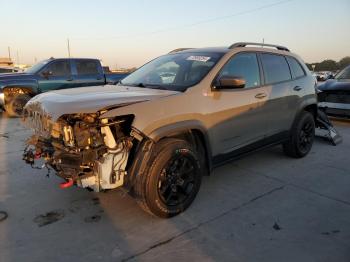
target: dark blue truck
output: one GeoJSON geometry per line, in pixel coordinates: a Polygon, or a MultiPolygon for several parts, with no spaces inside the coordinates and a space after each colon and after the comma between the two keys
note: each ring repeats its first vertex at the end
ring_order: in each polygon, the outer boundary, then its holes
{"type": "Polygon", "coordinates": [[[34,96],[40,93],[53,90],[80,87],[106,85],[107,84],[116,84],[128,74],[117,74],[104,72],[103,68],[99,60],[95,59],[77,58],[62,58],[56,59],[52,58],[39,62],[30,68],[24,73],[0,74],[0,107],[6,111],[9,116],[17,116],[21,115],[22,110],[27,101],[34,96]]]}

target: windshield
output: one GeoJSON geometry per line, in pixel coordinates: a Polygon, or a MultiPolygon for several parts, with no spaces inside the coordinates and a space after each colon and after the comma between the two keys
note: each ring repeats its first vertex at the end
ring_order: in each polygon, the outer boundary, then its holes
{"type": "Polygon", "coordinates": [[[349,66],[345,68],[340,72],[336,75],[335,79],[350,79],[350,66],[349,66]]]}
{"type": "Polygon", "coordinates": [[[40,71],[49,61],[50,60],[46,60],[42,61],[34,65],[26,70],[25,72],[30,74],[34,74],[40,71]]]}
{"type": "Polygon", "coordinates": [[[123,85],[143,87],[176,91],[184,91],[188,88],[200,82],[220,59],[223,55],[223,53],[204,52],[187,52],[185,53],[180,53],[168,54],[157,58],[146,64],[122,80],[118,85],[123,85]]]}

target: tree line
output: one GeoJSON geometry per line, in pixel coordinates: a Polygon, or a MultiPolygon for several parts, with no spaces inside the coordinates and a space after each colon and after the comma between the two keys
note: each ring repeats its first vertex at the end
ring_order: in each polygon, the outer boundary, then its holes
{"type": "Polygon", "coordinates": [[[308,65],[309,70],[313,70],[312,65],[315,65],[315,71],[335,71],[340,70],[344,68],[349,65],[350,65],[350,56],[348,56],[343,58],[337,62],[334,60],[328,59],[321,62],[315,63],[306,63],[307,67],[308,65]]]}

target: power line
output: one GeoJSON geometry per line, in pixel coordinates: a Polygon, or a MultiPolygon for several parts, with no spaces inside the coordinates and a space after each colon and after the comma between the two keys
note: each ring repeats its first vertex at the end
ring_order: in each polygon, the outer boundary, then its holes
{"type": "Polygon", "coordinates": [[[224,16],[216,17],[209,19],[203,20],[193,23],[179,26],[166,28],[158,30],[142,33],[126,35],[121,35],[105,37],[95,38],[90,38],[86,37],[82,38],[72,38],[70,39],[77,40],[89,40],[93,39],[98,40],[115,39],[130,38],[146,36],[156,34],[158,34],[170,31],[179,30],[185,28],[192,27],[204,24],[210,23],[235,17],[240,16],[259,11],[290,2],[294,1],[296,0],[284,0],[282,1],[281,1],[265,5],[247,10],[224,16]]]}

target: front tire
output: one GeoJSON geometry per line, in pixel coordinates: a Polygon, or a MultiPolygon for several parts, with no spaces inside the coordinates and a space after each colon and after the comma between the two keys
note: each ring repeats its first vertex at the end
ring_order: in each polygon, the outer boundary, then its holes
{"type": "Polygon", "coordinates": [[[315,121],[313,116],[310,112],[304,111],[300,116],[296,123],[293,125],[289,141],[283,144],[283,148],[286,155],[295,158],[301,158],[307,155],[310,151],[312,147],[314,139],[315,133],[315,121]]]}
{"type": "Polygon", "coordinates": [[[137,176],[135,188],[136,199],[139,204],[145,211],[162,218],[168,218],[176,215],[188,208],[195,198],[200,188],[202,174],[201,173],[200,161],[198,160],[197,153],[189,143],[183,140],[172,138],[166,138],[157,144],[150,162],[150,166],[144,174],[137,176]]]}
{"type": "Polygon", "coordinates": [[[6,112],[8,116],[13,117],[21,117],[23,112],[23,109],[25,105],[30,99],[31,98],[29,95],[25,94],[19,94],[21,95],[16,95],[7,99],[7,102],[5,99],[5,103],[4,107],[6,112]]]}

